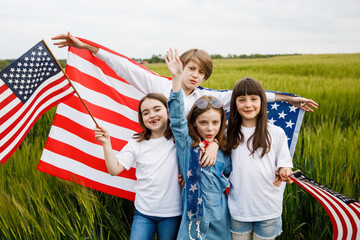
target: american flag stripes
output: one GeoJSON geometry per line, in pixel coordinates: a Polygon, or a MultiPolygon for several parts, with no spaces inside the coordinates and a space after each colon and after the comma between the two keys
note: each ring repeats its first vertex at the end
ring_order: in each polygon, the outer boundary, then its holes
{"type": "MultiPolygon", "coordinates": [[[[102,145],[95,139],[93,130],[95,125],[76,95],[74,96],[58,106],[54,121],[37,170],[39,170],[67,180],[76,182],[85,186],[110,194],[132,200],[135,196],[134,189],[136,181],[135,172],[135,167],[123,172],[118,176],[109,176],[103,157],[102,145]]],[[[66,72],[75,87],[99,125],[108,129],[112,136],[111,140],[113,149],[116,153],[123,148],[134,133],[141,130],[137,118],[137,109],[139,101],[144,95],[138,91],[124,80],[118,77],[112,69],[88,51],[69,47],[66,72]]],[[[132,62],[142,68],[141,65],[129,59],[132,62]]],[[[91,44],[101,47],[95,43],[91,44]]]]}
{"type": "Polygon", "coordinates": [[[308,192],[321,203],[330,217],[333,227],[333,240],[353,240],[360,239],[360,202],[343,195],[317,183],[300,172],[295,172],[291,178],[300,186],[308,192]]]}
{"type": "Polygon", "coordinates": [[[21,143],[33,125],[41,115],[60,102],[72,96],[74,92],[59,66],[47,48],[45,42],[41,41],[3,70],[0,74],[0,161],[3,165],[15,151],[21,143]]]}

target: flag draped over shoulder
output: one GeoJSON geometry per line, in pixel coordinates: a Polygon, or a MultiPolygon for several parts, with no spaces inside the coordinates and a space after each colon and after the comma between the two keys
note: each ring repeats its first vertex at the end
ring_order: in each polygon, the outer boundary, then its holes
{"type": "MultiPolygon", "coordinates": [[[[119,176],[110,176],[105,165],[102,144],[95,139],[93,129],[95,125],[76,95],[58,106],[54,121],[38,167],[39,170],[67,180],[76,182],[93,189],[128,199],[134,200],[134,189],[136,181],[134,165],[129,171],[123,171],[119,176]]],[[[66,72],[70,79],[99,125],[109,130],[113,149],[115,153],[122,149],[135,132],[141,131],[138,121],[137,110],[139,101],[144,95],[117,75],[110,67],[87,50],[69,47],[66,72]]],[[[283,127],[289,139],[289,146],[295,147],[298,133],[303,117],[303,111],[284,102],[277,102],[284,108],[268,105],[274,124],[283,127]],[[281,110],[280,114],[275,111],[281,110]]],[[[124,58],[148,74],[159,75],[147,69],[142,65],[120,54],[85,39],[80,39],[83,41],[124,58]]]]}
{"type": "MultiPolygon", "coordinates": [[[[292,157],[293,157],[300,129],[305,112],[305,111],[298,108],[292,105],[287,102],[282,101],[280,102],[275,102],[267,103],[268,117],[268,121],[273,124],[280,127],[284,130],[287,137],[289,150],[292,157]]],[[[280,93],[288,95],[295,96],[294,94],[285,93],[281,92],[275,92],[280,93]]]]}
{"type": "Polygon", "coordinates": [[[321,203],[330,217],[332,223],[333,229],[333,240],[353,240],[360,239],[360,202],[350,198],[326,187],[318,183],[307,177],[300,172],[295,172],[291,178],[300,186],[308,192],[321,203]]]}
{"type": "Polygon", "coordinates": [[[13,62],[0,73],[0,161],[3,165],[19,146],[33,125],[41,115],[60,102],[72,96],[74,92],[62,71],[43,41],[42,40],[19,58],[13,62]]]}

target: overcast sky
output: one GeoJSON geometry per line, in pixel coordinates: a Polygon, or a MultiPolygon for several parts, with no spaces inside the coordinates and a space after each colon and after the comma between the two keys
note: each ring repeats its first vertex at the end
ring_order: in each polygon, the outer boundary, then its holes
{"type": "Polygon", "coordinates": [[[165,54],[167,47],[178,48],[180,52],[193,48],[201,48],[212,54],[245,54],[324,53],[360,53],[360,0],[205,0],[126,0],[105,0],[101,1],[89,0],[12,0],[0,0],[0,21],[1,25],[0,46],[0,59],[17,58],[43,38],[50,45],[56,57],[60,59],[66,58],[66,49],[58,49],[52,45],[51,37],[69,31],[76,36],[91,40],[132,58],[148,58],[155,54],[165,54]]]}

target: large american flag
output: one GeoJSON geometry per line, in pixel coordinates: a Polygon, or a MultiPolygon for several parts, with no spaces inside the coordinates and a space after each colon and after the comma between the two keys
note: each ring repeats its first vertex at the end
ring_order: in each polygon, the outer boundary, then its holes
{"type": "Polygon", "coordinates": [[[33,125],[41,115],[60,102],[68,98],[74,94],[73,90],[58,64],[51,54],[43,41],[42,40],[19,58],[4,69],[0,74],[0,162],[4,164],[15,151],[21,143],[33,125]]]}
{"type": "Polygon", "coordinates": [[[291,178],[300,186],[308,192],[321,203],[330,217],[332,223],[333,229],[333,240],[355,240],[360,239],[360,202],[341,194],[318,183],[307,177],[300,172],[295,172],[291,178]]]}
{"type": "MultiPolygon", "coordinates": [[[[58,105],[56,113],[39,165],[38,170],[48,173],[66,180],[73,181],[93,189],[131,200],[135,197],[134,188],[136,183],[135,166],[128,171],[124,171],[118,176],[112,176],[108,173],[104,159],[102,145],[95,139],[93,130],[95,125],[77,96],[75,95],[66,101],[58,105]]],[[[138,123],[137,109],[139,101],[144,95],[115,74],[113,70],[89,51],[70,47],[68,53],[66,72],[91,113],[99,125],[108,129],[111,134],[111,141],[114,152],[120,151],[135,132],[139,132],[141,129],[138,123]]],[[[109,49],[83,39],[82,40],[117,54],[109,49]]],[[[144,67],[133,60],[127,59],[141,68],[144,67]]]]}
{"type": "MultiPolygon", "coordinates": [[[[103,150],[101,144],[95,139],[93,130],[94,124],[76,95],[69,99],[58,106],[54,121],[38,167],[39,170],[67,180],[72,181],[97,190],[134,201],[134,188],[136,183],[135,166],[128,171],[124,171],[118,176],[109,176],[103,157],[103,150]]],[[[137,118],[137,110],[138,102],[144,95],[127,83],[125,79],[120,78],[110,67],[87,50],[69,47],[66,72],[70,79],[99,125],[108,129],[112,136],[112,145],[115,153],[121,150],[134,133],[141,130],[137,118]]],[[[284,102],[268,103],[270,121],[276,125],[283,127],[288,137],[289,147],[294,151],[303,116],[303,111],[284,102]]],[[[143,71],[160,76],[147,69],[142,65],[122,55],[95,43],[82,39],[83,41],[123,57],[143,71]]]]}

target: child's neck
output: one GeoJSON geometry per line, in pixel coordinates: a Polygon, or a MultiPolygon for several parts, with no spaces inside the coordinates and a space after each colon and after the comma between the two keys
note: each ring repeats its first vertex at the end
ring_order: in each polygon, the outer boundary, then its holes
{"type": "Polygon", "coordinates": [[[257,127],[256,126],[256,120],[244,120],[244,118],[241,125],[244,127],[249,128],[257,127]]]}
{"type": "Polygon", "coordinates": [[[152,131],[151,136],[150,134],[150,139],[157,139],[162,137],[166,134],[163,132],[158,132],[152,131]]]}
{"type": "Polygon", "coordinates": [[[183,90],[185,94],[185,96],[189,96],[194,90],[195,89],[190,89],[186,87],[183,83],[181,83],[181,87],[183,90]]]}

